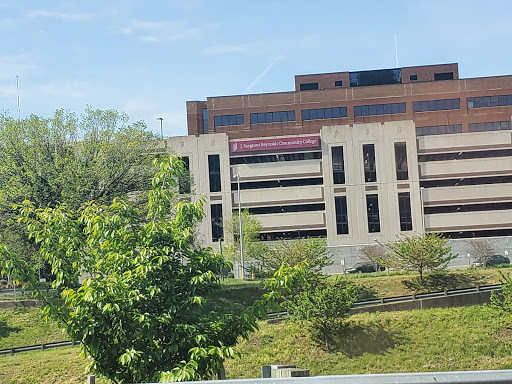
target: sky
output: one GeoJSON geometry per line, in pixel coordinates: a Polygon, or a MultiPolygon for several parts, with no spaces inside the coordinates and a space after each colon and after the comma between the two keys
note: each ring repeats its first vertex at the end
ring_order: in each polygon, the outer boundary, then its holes
{"type": "Polygon", "coordinates": [[[396,67],[396,52],[400,67],[405,66],[458,62],[460,78],[512,74],[512,1],[435,0],[315,1],[292,0],[288,1],[169,0],[137,1],[104,0],[70,1],[0,0],[0,109],[17,118],[17,95],[20,95],[20,113],[22,118],[33,114],[50,118],[56,109],[67,109],[80,114],[88,104],[94,108],[121,110],[129,114],[131,121],[144,120],[149,129],[159,133],[161,116],[164,136],[187,135],[186,100],[202,100],[213,96],[290,91],[294,90],[294,75],[387,68],[396,67]],[[19,75],[19,91],[15,84],[19,75]]]}

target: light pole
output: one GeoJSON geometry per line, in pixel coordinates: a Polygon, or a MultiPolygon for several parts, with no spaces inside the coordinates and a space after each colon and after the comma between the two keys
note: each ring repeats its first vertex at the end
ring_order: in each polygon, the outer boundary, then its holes
{"type": "Polygon", "coordinates": [[[240,256],[242,273],[241,274],[241,279],[244,279],[245,269],[244,261],[243,246],[243,236],[242,215],[241,211],[240,182],[240,176],[238,173],[234,176],[237,178],[237,192],[238,202],[239,224],[239,228],[240,250],[240,256]]]}
{"type": "Polygon", "coordinates": [[[420,195],[421,211],[422,229],[423,234],[425,234],[425,224],[424,205],[424,187],[420,187],[420,195]]]}
{"type": "Polygon", "coordinates": [[[160,125],[161,137],[163,140],[163,119],[164,118],[160,117],[156,119],[160,121],[160,125]]]}

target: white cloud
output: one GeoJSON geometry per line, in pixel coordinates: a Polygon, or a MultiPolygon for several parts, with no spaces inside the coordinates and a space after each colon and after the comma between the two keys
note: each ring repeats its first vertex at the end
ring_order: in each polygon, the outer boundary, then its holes
{"type": "Polygon", "coordinates": [[[79,12],[71,12],[53,11],[39,10],[35,10],[26,14],[26,18],[30,20],[41,18],[49,18],[58,19],[66,21],[88,21],[94,18],[92,14],[83,13],[79,12]]]}
{"type": "Polygon", "coordinates": [[[183,40],[193,38],[197,36],[201,33],[201,29],[199,28],[189,26],[187,22],[171,22],[155,21],[131,20],[129,23],[118,28],[116,32],[120,34],[137,38],[139,41],[153,43],[158,42],[183,40]]]}

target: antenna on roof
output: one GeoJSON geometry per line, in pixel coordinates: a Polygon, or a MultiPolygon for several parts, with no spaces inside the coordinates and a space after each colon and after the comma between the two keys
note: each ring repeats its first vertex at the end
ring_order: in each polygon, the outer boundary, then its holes
{"type": "Polygon", "coordinates": [[[396,65],[397,69],[399,66],[398,59],[398,55],[397,40],[397,36],[395,33],[395,53],[396,65]]]}

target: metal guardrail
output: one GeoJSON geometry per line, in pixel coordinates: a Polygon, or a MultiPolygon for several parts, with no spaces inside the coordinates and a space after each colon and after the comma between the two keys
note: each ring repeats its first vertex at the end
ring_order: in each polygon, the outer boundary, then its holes
{"type": "Polygon", "coordinates": [[[63,342],[58,342],[46,343],[38,345],[26,346],[0,350],[0,355],[9,355],[7,354],[13,355],[16,353],[32,351],[36,351],[38,350],[42,351],[55,348],[69,346],[74,346],[82,344],[80,341],[61,341],[63,342]]]}
{"type": "Polygon", "coordinates": [[[497,291],[502,289],[502,284],[497,284],[498,285],[479,286],[468,288],[459,289],[453,290],[449,290],[434,292],[419,294],[414,294],[410,295],[378,299],[366,301],[362,301],[354,303],[355,308],[378,305],[388,303],[392,303],[429,298],[434,298],[439,297],[473,293],[489,291],[497,291]]]}
{"type": "MultiPolygon", "coordinates": [[[[402,373],[380,374],[346,375],[318,376],[286,378],[244,379],[233,380],[218,380],[208,381],[209,384],[432,384],[436,383],[451,384],[512,384],[512,370],[490,370],[488,371],[469,371],[402,373]]],[[[188,384],[203,384],[205,382],[195,381],[188,384]]]]}

